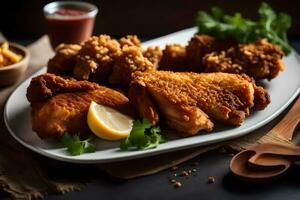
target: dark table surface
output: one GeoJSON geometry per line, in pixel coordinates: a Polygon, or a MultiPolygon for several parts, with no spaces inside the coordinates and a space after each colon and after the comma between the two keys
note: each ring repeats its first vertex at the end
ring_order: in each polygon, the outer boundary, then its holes
{"type": "Polygon", "coordinates": [[[192,161],[199,161],[199,165],[195,167],[190,167],[191,161],[179,166],[179,172],[185,169],[197,169],[196,176],[175,178],[181,181],[182,187],[175,189],[170,182],[168,178],[173,176],[174,172],[170,170],[166,170],[157,174],[145,177],[124,181],[116,180],[104,175],[97,175],[94,181],[88,184],[82,192],[71,193],[64,195],[52,195],[46,199],[118,199],[122,200],[126,199],[148,199],[150,200],[157,199],[161,200],[166,199],[207,199],[211,200],[218,199],[239,200],[243,199],[248,200],[273,199],[271,200],[294,199],[292,200],[300,199],[300,167],[293,168],[285,177],[268,183],[254,184],[243,182],[237,179],[229,171],[229,163],[232,156],[215,152],[210,152],[199,156],[192,161]],[[213,176],[215,179],[215,183],[207,184],[208,176],[213,176]]]}
{"type": "MultiPolygon", "coordinates": [[[[118,199],[122,200],[126,199],[157,199],[161,200],[166,199],[207,199],[212,200],[216,199],[231,200],[254,200],[266,199],[279,200],[295,200],[300,199],[300,166],[293,167],[286,175],[278,179],[265,183],[250,183],[244,182],[238,179],[231,174],[229,168],[229,164],[231,156],[227,154],[223,154],[216,151],[212,151],[199,156],[198,157],[179,166],[178,172],[187,169],[196,169],[195,176],[183,177],[174,177],[174,171],[166,170],[156,174],[130,180],[121,180],[113,178],[97,169],[93,169],[89,172],[89,176],[94,174],[92,180],[85,186],[81,192],[74,192],[62,195],[50,195],[45,198],[50,200],[59,199],[66,199],[83,200],[96,199],[118,199]],[[175,189],[169,181],[170,177],[182,182],[182,187],[175,189]],[[207,183],[208,176],[213,176],[216,182],[209,184],[207,183]],[[199,164],[195,166],[190,165],[197,161],[199,164]]],[[[296,38],[291,38],[291,44],[296,50],[300,51],[300,39],[296,38]]],[[[0,197],[6,199],[6,195],[2,193],[0,197]]],[[[85,173],[84,170],[77,173],[85,173]]]]}

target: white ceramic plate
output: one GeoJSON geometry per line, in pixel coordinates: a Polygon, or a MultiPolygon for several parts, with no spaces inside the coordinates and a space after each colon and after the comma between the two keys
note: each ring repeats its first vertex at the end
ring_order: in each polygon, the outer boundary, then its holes
{"type": "MultiPolygon", "coordinates": [[[[297,54],[294,50],[289,56],[284,58],[284,62],[286,66],[286,70],[276,78],[270,82],[266,81],[262,83],[270,93],[272,102],[265,110],[252,113],[241,126],[237,127],[216,128],[215,132],[209,133],[202,133],[193,137],[183,138],[177,138],[173,136],[168,142],[161,144],[158,148],[154,149],[139,151],[120,151],[118,147],[118,142],[110,142],[99,140],[96,141],[97,150],[95,153],[85,154],[78,156],[70,156],[60,145],[57,141],[42,140],[31,130],[30,110],[30,106],[26,98],[26,90],[32,77],[30,77],[20,85],[12,94],[8,100],[5,108],[4,115],[5,123],[11,134],[14,138],[26,147],[38,153],[51,158],[63,161],[78,163],[100,163],[138,158],[177,150],[192,147],[210,144],[230,139],[244,135],[266,124],[280,114],[295,98],[299,94],[300,80],[300,62],[297,54]]],[[[163,47],[168,43],[178,43],[185,44],[195,32],[196,28],[191,28],[149,41],[144,43],[144,46],[157,45],[163,47]]],[[[32,76],[44,73],[47,69],[45,67],[32,76]]]]}

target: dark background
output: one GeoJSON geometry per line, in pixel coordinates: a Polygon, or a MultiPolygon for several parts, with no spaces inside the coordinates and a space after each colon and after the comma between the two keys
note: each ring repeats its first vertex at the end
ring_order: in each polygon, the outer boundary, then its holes
{"type": "MultiPolygon", "coordinates": [[[[94,34],[98,34],[105,33],[117,37],[132,33],[137,34],[140,38],[145,39],[152,38],[179,30],[185,28],[190,27],[194,25],[194,19],[198,10],[209,10],[212,6],[217,5],[221,6],[225,11],[231,13],[239,11],[246,17],[256,17],[258,8],[261,2],[258,0],[197,0],[95,0],[90,2],[98,6],[99,10],[96,22],[94,34]]],[[[8,1],[1,1],[0,22],[0,31],[11,40],[33,40],[46,33],[42,9],[45,4],[52,1],[42,0],[10,0],[8,1]]],[[[292,0],[287,1],[283,0],[272,0],[266,1],[277,11],[288,12],[293,18],[293,26],[289,32],[289,36],[296,37],[300,36],[300,20],[296,20],[300,18],[300,1],[292,0]]]]}

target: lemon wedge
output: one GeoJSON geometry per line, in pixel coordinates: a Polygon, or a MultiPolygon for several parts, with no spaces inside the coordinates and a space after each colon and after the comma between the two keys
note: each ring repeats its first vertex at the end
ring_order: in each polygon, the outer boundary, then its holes
{"type": "Polygon", "coordinates": [[[87,122],[89,127],[94,134],[99,137],[103,139],[110,140],[117,140],[125,138],[129,135],[133,125],[133,119],[128,116],[123,114],[116,110],[106,106],[98,104],[92,101],[89,108],[87,116],[87,122]]]}

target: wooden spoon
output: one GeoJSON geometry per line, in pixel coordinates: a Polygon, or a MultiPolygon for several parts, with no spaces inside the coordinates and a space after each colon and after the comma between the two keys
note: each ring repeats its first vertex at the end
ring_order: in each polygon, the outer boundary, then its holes
{"type": "Polygon", "coordinates": [[[236,175],[244,179],[259,180],[261,181],[279,176],[286,172],[290,168],[291,164],[300,159],[300,147],[295,146],[291,142],[293,134],[300,120],[300,95],[292,107],[282,120],[274,127],[263,137],[259,141],[261,144],[253,146],[247,150],[241,152],[234,156],[231,161],[230,166],[232,172],[236,175]]]}
{"type": "Polygon", "coordinates": [[[275,156],[271,158],[262,156],[262,158],[266,158],[265,159],[263,163],[265,165],[260,165],[249,163],[248,160],[256,153],[254,152],[249,150],[245,151],[241,154],[239,154],[234,158],[235,160],[231,162],[230,166],[231,170],[234,174],[235,175],[242,179],[249,181],[255,181],[257,182],[269,180],[279,176],[283,174],[288,170],[290,166],[290,162],[283,159],[279,157],[278,157],[277,161],[275,156]],[[274,163],[275,161],[276,165],[274,167],[274,163]]]}
{"type": "Polygon", "coordinates": [[[236,175],[244,179],[250,179],[253,181],[263,181],[274,178],[283,174],[286,173],[291,166],[295,161],[300,160],[300,147],[297,147],[297,149],[292,149],[295,147],[279,144],[274,144],[262,144],[254,146],[247,150],[241,152],[235,156],[231,162],[231,171],[236,175]]]}

